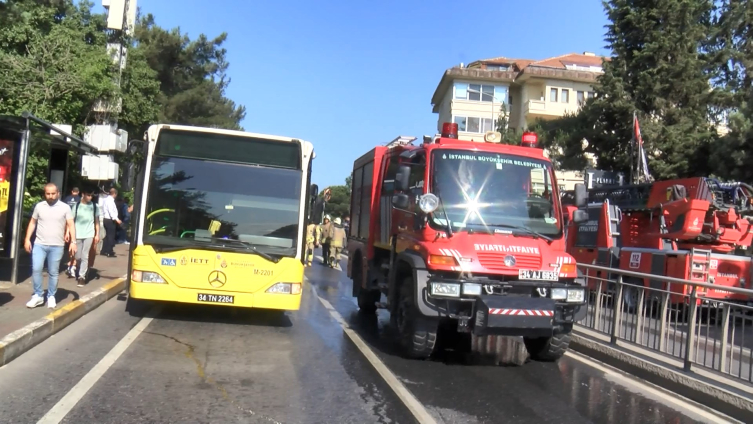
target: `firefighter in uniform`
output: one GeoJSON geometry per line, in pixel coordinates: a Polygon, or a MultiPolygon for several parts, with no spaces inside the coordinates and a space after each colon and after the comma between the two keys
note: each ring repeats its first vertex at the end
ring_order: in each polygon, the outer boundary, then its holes
{"type": "Polygon", "coordinates": [[[320,227],[312,222],[307,226],[306,245],[306,266],[310,267],[312,264],[314,252],[315,247],[319,246],[321,235],[320,227]]]}
{"type": "Polygon", "coordinates": [[[341,218],[336,217],[333,224],[330,228],[330,252],[329,265],[333,268],[338,268],[341,259],[340,255],[343,249],[344,243],[346,236],[345,231],[342,225],[341,218]]]}
{"type": "Polygon", "coordinates": [[[330,233],[332,225],[330,221],[331,219],[329,215],[324,216],[323,223],[320,227],[319,243],[321,244],[322,248],[322,256],[324,265],[329,265],[330,247],[330,240],[331,236],[330,233]]]}

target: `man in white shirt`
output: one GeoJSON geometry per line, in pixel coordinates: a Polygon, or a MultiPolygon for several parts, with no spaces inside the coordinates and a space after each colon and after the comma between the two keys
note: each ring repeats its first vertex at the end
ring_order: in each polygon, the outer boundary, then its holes
{"type": "Polygon", "coordinates": [[[105,239],[102,246],[101,255],[109,257],[114,257],[116,256],[113,249],[116,243],[115,240],[117,227],[121,222],[118,216],[117,208],[115,202],[118,192],[116,188],[110,188],[109,195],[105,197],[103,203],[103,209],[102,213],[105,232],[105,239]]]}

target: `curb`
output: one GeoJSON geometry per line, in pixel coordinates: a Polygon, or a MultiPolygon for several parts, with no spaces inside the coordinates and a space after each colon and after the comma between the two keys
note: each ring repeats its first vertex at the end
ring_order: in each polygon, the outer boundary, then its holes
{"type": "Polygon", "coordinates": [[[30,349],[66,327],[87,313],[93,310],[125,289],[126,285],[126,278],[118,278],[105,284],[100,288],[50,313],[46,316],[26,326],[7,335],[0,340],[0,367],[4,366],[30,349]]]}
{"type": "Polygon", "coordinates": [[[652,362],[614,346],[606,345],[602,342],[583,335],[579,335],[573,331],[570,346],[573,350],[621,370],[638,378],[649,382],[717,411],[744,422],[753,422],[753,400],[746,395],[699,378],[695,375],[674,367],[652,362]]]}

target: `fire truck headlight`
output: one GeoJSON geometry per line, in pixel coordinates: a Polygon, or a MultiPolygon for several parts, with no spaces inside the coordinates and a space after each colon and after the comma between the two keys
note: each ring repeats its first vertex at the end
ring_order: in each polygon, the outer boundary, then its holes
{"type": "Polygon", "coordinates": [[[555,300],[565,300],[567,297],[567,289],[561,288],[555,288],[551,289],[551,298],[555,300]]]}
{"type": "Polygon", "coordinates": [[[482,287],[481,284],[473,283],[464,283],[463,286],[463,294],[468,295],[481,295],[482,291],[482,287]]]}
{"type": "Polygon", "coordinates": [[[431,294],[435,296],[460,297],[460,284],[450,283],[431,283],[431,294]]]}
{"type": "Polygon", "coordinates": [[[428,193],[421,196],[419,200],[419,208],[425,213],[430,213],[434,211],[438,208],[439,204],[439,200],[437,196],[431,193],[428,193]]]}
{"type": "Polygon", "coordinates": [[[585,297],[584,294],[585,293],[584,289],[568,289],[567,296],[567,302],[570,303],[580,303],[584,302],[585,297]]]}

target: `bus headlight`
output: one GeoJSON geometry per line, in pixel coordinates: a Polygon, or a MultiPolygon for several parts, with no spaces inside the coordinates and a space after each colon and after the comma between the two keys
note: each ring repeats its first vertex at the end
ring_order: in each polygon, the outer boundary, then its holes
{"type": "Polygon", "coordinates": [[[296,295],[301,293],[301,283],[286,283],[278,282],[266,290],[266,293],[279,294],[291,294],[296,295]]]}
{"type": "Polygon", "coordinates": [[[132,273],[131,279],[136,282],[149,283],[153,283],[162,284],[166,283],[164,279],[157,273],[145,271],[133,270],[132,273]]]}

